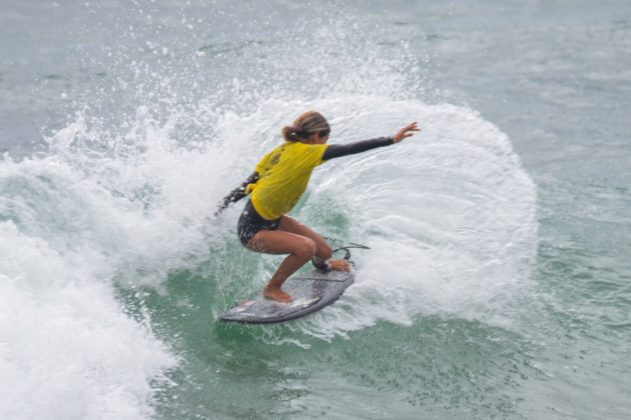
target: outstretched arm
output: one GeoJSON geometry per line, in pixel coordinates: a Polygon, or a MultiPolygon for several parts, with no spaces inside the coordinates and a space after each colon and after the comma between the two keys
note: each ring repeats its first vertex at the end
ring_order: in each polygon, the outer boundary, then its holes
{"type": "Polygon", "coordinates": [[[359,153],[376,148],[386,146],[400,142],[404,139],[413,135],[415,131],[420,131],[415,121],[405,127],[392,137],[382,137],[370,140],[361,141],[349,144],[341,145],[329,145],[324,154],[322,160],[326,161],[335,158],[359,153]]]}
{"type": "Polygon", "coordinates": [[[218,209],[215,214],[218,214],[226,208],[231,204],[238,201],[243,198],[247,196],[246,189],[248,184],[253,184],[257,182],[259,178],[258,172],[253,172],[246,180],[242,185],[230,192],[227,196],[223,198],[218,209]]]}
{"type": "Polygon", "coordinates": [[[359,153],[376,148],[390,145],[394,143],[392,138],[386,137],[383,137],[374,139],[361,141],[348,144],[338,144],[328,145],[322,158],[324,161],[340,157],[359,153]]]}

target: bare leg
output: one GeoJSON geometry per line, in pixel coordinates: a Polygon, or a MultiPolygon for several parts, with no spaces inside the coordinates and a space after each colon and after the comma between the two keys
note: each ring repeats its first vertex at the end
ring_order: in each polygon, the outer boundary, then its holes
{"type": "Polygon", "coordinates": [[[289,232],[280,230],[261,230],[248,242],[247,247],[253,251],[274,254],[290,254],[283,261],[264,290],[263,294],[267,298],[283,302],[290,302],[294,299],[280,288],[285,280],[294,273],[307,262],[316,254],[316,243],[310,238],[289,232]]]}
{"type": "MultiPolygon", "coordinates": [[[[261,230],[247,243],[247,248],[254,251],[272,254],[291,254],[286,257],[270,280],[263,293],[267,298],[283,302],[290,302],[294,299],[280,288],[285,280],[293,274],[312,258],[321,261],[328,260],[332,255],[332,249],[322,237],[305,225],[288,215],[284,215],[279,226],[278,230],[261,230]]],[[[330,260],[332,269],[346,271],[351,270],[351,265],[347,260],[330,260]]]]}
{"type": "MultiPolygon", "coordinates": [[[[279,226],[279,230],[289,232],[309,238],[316,244],[316,250],[314,258],[317,262],[322,262],[330,259],[332,255],[332,249],[322,237],[310,228],[289,215],[284,215],[279,226]]],[[[335,260],[330,260],[331,268],[335,270],[348,271],[351,269],[351,264],[347,261],[343,259],[337,259],[335,260]]]]}

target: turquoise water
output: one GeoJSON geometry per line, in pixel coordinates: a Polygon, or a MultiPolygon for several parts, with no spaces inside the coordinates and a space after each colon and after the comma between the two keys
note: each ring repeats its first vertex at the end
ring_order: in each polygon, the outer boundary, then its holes
{"type": "Polygon", "coordinates": [[[399,1],[226,2],[113,1],[107,2],[6,2],[0,11],[0,149],[0,326],[0,417],[20,419],[264,419],[268,418],[399,419],[625,419],[631,417],[631,328],[630,199],[631,7],[626,1],[482,2],[447,3],[399,1]],[[294,215],[326,236],[370,245],[370,250],[356,251],[357,281],[338,302],[315,315],[278,326],[219,325],[214,318],[242,298],[258,292],[281,259],[245,252],[234,235],[241,203],[214,219],[215,204],[250,172],[262,154],[278,144],[280,129],[308,108],[320,110],[332,123],[332,143],[391,134],[407,122],[418,120],[424,132],[399,145],[329,163],[318,168],[294,215]]]}

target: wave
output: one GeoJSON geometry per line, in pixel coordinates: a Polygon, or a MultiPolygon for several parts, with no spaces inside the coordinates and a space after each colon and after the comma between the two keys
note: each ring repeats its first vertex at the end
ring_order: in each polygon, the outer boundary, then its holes
{"type": "MultiPolygon", "coordinates": [[[[424,132],[400,145],[330,162],[317,169],[306,198],[295,211],[297,217],[325,235],[371,245],[370,252],[356,252],[357,282],[334,307],[287,326],[299,335],[280,340],[300,344],[300,333],[328,340],[385,320],[406,325],[427,313],[506,322],[511,296],[527,283],[536,243],[536,189],[521,166],[508,137],[470,108],[425,101],[422,71],[405,46],[379,45],[379,29],[323,17],[318,30],[294,33],[297,27],[312,28],[312,16],[266,42],[253,42],[246,47],[210,55],[205,45],[216,45],[195,35],[178,47],[176,35],[166,48],[157,41],[151,47],[164,52],[141,60],[134,41],[144,45],[143,31],[134,29],[107,58],[117,79],[100,78],[67,125],[47,139],[47,150],[17,162],[6,156],[0,162],[0,303],[5,310],[0,314],[0,387],[9,403],[0,408],[1,418],[47,418],[51,412],[61,418],[145,418],[153,415],[156,392],[171,385],[166,375],[183,361],[170,336],[160,333],[161,318],[141,302],[145,290],[166,294],[174,273],[201,269],[203,280],[213,282],[218,295],[208,299],[214,313],[226,309],[240,293],[257,291],[278,262],[278,257],[251,254],[239,247],[234,231],[240,204],[215,219],[212,215],[220,198],[249,174],[259,158],[280,141],[279,129],[307,109],[318,109],[333,123],[332,142],[346,142],[390,134],[408,122],[418,120],[424,132]],[[117,297],[120,290],[138,295],[139,310],[117,297]]],[[[239,35],[255,41],[263,36],[245,32],[239,35]]]]}
{"type": "Polygon", "coordinates": [[[149,403],[156,389],[168,383],[163,373],[176,365],[176,358],[167,347],[153,336],[148,328],[129,318],[113,294],[112,267],[108,262],[108,254],[89,244],[89,235],[102,233],[98,240],[105,241],[106,218],[96,222],[96,229],[89,229],[90,219],[100,216],[90,205],[95,205],[99,195],[86,195],[79,177],[73,176],[50,159],[38,161],[25,161],[19,164],[4,161],[0,167],[0,304],[3,309],[0,315],[0,329],[3,338],[0,348],[0,387],[5,398],[0,413],[5,418],[100,418],[140,418],[149,416],[154,412],[149,403]]]}

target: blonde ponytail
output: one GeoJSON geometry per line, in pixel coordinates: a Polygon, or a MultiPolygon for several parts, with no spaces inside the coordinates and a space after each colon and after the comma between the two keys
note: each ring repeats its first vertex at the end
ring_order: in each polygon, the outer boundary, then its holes
{"type": "Polygon", "coordinates": [[[296,120],[294,122],[292,126],[287,126],[282,129],[282,134],[285,140],[289,142],[295,142],[299,141],[306,142],[312,134],[320,134],[321,136],[328,135],[330,131],[330,126],[325,118],[319,113],[314,111],[310,111],[303,114],[296,120]]]}

